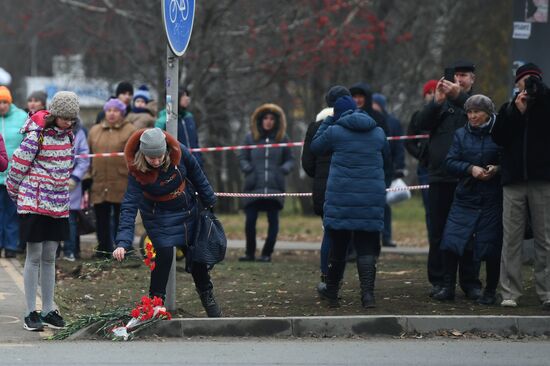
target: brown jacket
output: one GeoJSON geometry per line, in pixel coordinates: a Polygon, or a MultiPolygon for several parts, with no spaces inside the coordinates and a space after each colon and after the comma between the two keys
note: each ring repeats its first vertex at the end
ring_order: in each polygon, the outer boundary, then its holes
{"type": "MultiPolygon", "coordinates": [[[[91,171],[93,182],[91,192],[91,200],[92,204],[96,204],[104,202],[121,203],[127,186],[127,179],[128,171],[123,157],[100,157],[92,159],[91,167],[91,171]]],[[[136,129],[132,124],[125,120],[121,123],[110,126],[108,122],[104,120],[100,123],[93,126],[90,130],[88,138],[91,153],[102,153],[123,152],[127,141],[132,134],[136,129]]]]}
{"type": "Polygon", "coordinates": [[[138,129],[154,127],[156,119],[154,116],[148,113],[138,113],[130,112],[126,117],[127,120],[138,129]]]}

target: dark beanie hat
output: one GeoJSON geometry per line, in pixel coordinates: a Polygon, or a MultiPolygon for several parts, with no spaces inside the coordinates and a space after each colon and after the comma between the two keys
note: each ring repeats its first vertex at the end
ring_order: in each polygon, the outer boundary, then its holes
{"type": "Polygon", "coordinates": [[[520,67],[516,70],[515,83],[516,83],[522,78],[527,75],[531,75],[536,76],[541,79],[543,74],[541,69],[536,65],[533,63],[526,63],[520,67]]]}
{"type": "Polygon", "coordinates": [[[344,113],[350,110],[354,110],[358,107],[357,106],[354,100],[351,96],[347,95],[346,95],[337,99],[334,105],[334,120],[338,120],[341,116],[344,113]]]}
{"type": "Polygon", "coordinates": [[[132,96],[134,92],[133,87],[131,83],[127,81],[123,81],[118,84],[116,89],[115,96],[119,97],[118,96],[118,95],[123,94],[129,92],[132,96]]]}
{"type": "Polygon", "coordinates": [[[350,92],[346,87],[338,85],[334,86],[332,86],[327,93],[325,97],[325,101],[326,101],[328,107],[334,107],[334,102],[335,104],[336,100],[343,96],[351,96],[350,92]]]}
{"type": "Polygon", "coordinates": [[[386,110],[387,100],[387,99],[383,94],[379,93],[374,93],[372,96],[372,101],[380,106],[382,110],[386,110]]]}

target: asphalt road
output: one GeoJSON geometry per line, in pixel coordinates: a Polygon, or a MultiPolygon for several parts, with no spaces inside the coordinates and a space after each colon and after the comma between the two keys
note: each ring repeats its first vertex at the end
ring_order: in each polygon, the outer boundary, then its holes
{"type": "Polygon", "coordinates": [[[0,365],[95,365],[129,365],[133,366],[148,365],[169,366],[184,365],[364,365],[420,365],[425,366],[438,365],[480,365],[511,366],[550,365],[550,342],[535,340],[526,341],[464,340],[431,339],[427,340],[408,340],[378,339],[374,340],[306,339],[278,340],[274,339],[256,340],[249,339],[229,340],[206,339],[198,340],[131,342],[53,342],[44,341],[29,343],[0,343],[0,365]]]}

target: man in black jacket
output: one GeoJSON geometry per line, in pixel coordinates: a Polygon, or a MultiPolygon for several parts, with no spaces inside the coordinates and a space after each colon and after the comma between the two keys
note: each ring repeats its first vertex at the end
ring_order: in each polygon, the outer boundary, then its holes
{"type": "Polygon", "coordinates": [[[521,250],[528,211],[531,215],[535,246],[535,268],[536,291],[544,309],[550,310],[550,274],[548,266],[550,262],[550,158],[548,147],[550,132],[550,90],[542,81],[542,71],[534,63],[528,63],[517,69],[515,81],[519,91],[512,101],[503,105],[500,110],[492,131],[492,136],[495,142],[503,147],[501,174],[504,187],[503,218],[504,231],[500,278],[502,306],[515,307],[523,289],[521,273],[521,250]]]}
{"type": "MultiPolygon", "coordinates": [[[[302,163],[302,167],[308,176],[313,178],[313,204],[315,213],[323,218],[323,207],[325,198],[325,194],[331,159],[331,154],[326,154],[321,156],[317,156],[312,153],[310,149],[311,142],[321,124],[327,116],[332,116],[333,111],[332,108],[337,99],[350,93],[348,89],[342,86],[337,85],[330,88],[325,97],[328,108],[323,109],[317,116],[315,121],[311,123],[308,127],[304,141],[301,159],[302,163]]],[[[323,237],[321,247],[321,262],[320,266],[321,272],[321,281],[317,287],[318,291],[326,290],[326,277],[328,270],[328,256],[330,248],[330,238],[325,231],[323,237]]]]}
{"type": "MultiPolygon", "coordinates": [[[[368,113],[377,123],[378,127],[382,128],[387,136],[391,136],[389,126],[385,116],[381,113],[373,109],[373,101],[372,96],[373,94],[368,84],[360,82],[351,86],[349,90],[359,109],[361,109],[368,113]]],[[[389,187],[394,176],[394,172],[392,156],[385,156],[384,168],[386,187],[389,187]]],[[[382,247],[394,247],[396,246],[391,240],[382,240],[382,247]]],[[[355,255],[353,246],[350,246],[350,253],[347,259],[354,258],[355,255]]]]}
{"type": "Polygon", "coordinates": [[[376,122],[378,126],[382,128],[387,136],[389,136],[390,130],[387,123],[386,119],[383,114],[373,109],[372,92],[368,84],[363,82],[359,82],[351,86],[349,90],[359,109],[366,111],[376,122]]]}
{"type": "MultiPolygon", "coordinates": [[[[433,287],[429,296],[436,296],[440,300],[454,298],[454,287],[452,293],[440,294],[444,289],[452,286],[442,287],[445,281],[443,263],[440,247],[444,229],[453,199],[458,180],[446,172],[445,159],[452,143],[455,131],[465,125],[468,120],[463,107],[466,99],[470,96],[475,79],[475,65],[468,61],[457,61],[454,65],[454,82],[441,78],[437,84],[433,101],[429,103],[418,113],[417,120],[420,129],[429,131],[430,137],[428,145],[429,155],[428,165],[429,177],[429,218],[430,222],[428,266],[428,278],[433,287]]],[[[481,293],[481,284],[479,280],[479,263],[474,263],[472,250],[466,251],[460,262],[459,273],[460,286],[468,298],[477,299],[481,293]]]]}
{"type": "MultiPolygon", "coordinates": [[[[418,184],[422,185],[426,185],[429,183],[428,178],[428,139],[409,139],[404,142],[404,146],[411,156],[418,160],[417,173],[418,184]]],[[[424,101],[424,104],[430,103],[433,99],[438,80],[433,79],[428,81],[424,84],[422,93],[424,101]]],[[[429,134],[429,131],[426,131],[419,128],[417,120],[419,111],[415,111],[411,117],[407,130],[407,135],[420,135],[429,134]]],[[[426,189],[421,190],[425,214],[426,225],[428,232],[430,231],[429,214],[429,207],[428,190],[426,189]]]]}
{"type": "MultiPolygon", "coordinates": [[[[373,104],[372,102],[373,109],[383,115],[388,126],[389,130],[388,136],[402,136],[403,132],[400,120],[396,117],[388,112],[386,108],[387,103],[387,99],[382,93],[374,93],[372,96],[373,104]]],[[[405,158],[403,141],[399,140],[394,140],[389,142],[391,152],[391,156],[393,164],[393,173],[392,180],[405,177],[406,170],[405,167],[405,158]]],[[[397,245],[392,239],[392,213],[390,204],[386,204],[384,214],[384,229],[382,232],[382,245],[386,247],[396,247],[397,245]]]]}

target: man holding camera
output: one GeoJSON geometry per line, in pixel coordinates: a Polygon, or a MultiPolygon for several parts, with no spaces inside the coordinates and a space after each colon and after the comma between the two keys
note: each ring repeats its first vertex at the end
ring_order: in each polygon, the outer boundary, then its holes
{"type": "Polygon", "coordinates": [[[550,235],[550,155],[549,151],[550,131],[550,90],[542,81],[542,72],[539,67],[532,63],[527,63],[516,70],[515,82],[519,91],[511,102],[504,104],[501,108],[492,131],[493,140],[503,147],[501,172],[504,189],[503,214],[504,231],[500,278],[502,306],[516,307],[523,290],[521,271],[522,260],[521,252],[524,232],[529,210],[531,217],[535,248],[535,273],[536,291],[544,309],[550,310],[550,235]]]}
{"type": "MultiPolygon", "coordinates": [[[[475,78],[475,65],[468,61],[456,61],[452,68],[446,68],[445,78],[441,78],[437,83],[433,100],[427,103],[417,115],[417,122],[420,129],[429,131],[428,152],[429,210],[430,229],[429,231],[428,278],[432,286],[430,293],[431,298],[440,293],[444,287],[444,269],[440,246],[447,218],[452,204],[457,183],[457,178],[448,173],[445,164],[447,154],[452,144],[455,131],[469,122],[463,107],[465,102],[471,94],[475,78]]],[[[459,280],[461,288],[469,299],[477,299],[481,293],[481,284],[479,280],[479,263],[474,263],[472,251],[467,251],[461,258],[459,264],[459,280]]]]}

